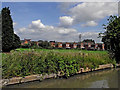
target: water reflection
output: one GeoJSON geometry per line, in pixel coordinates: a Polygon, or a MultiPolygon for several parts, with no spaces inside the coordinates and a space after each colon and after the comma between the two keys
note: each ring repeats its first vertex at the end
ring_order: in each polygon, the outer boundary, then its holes
{"type": "MultiPolygon", "coordinates": [[[[118,88],[118,72],[120,72],[120,68],[116,68],[118,69],[114,69],[101,71],[92,72],[83,74],[76,75],[71,77],[67,79],[62,79],[64,78],[58,79],[53,79],[45,80],[41,82],[38,81],[26,83],[20,84],[15,85],[7,86],[7,88],[118,88]]],[[[120,73],[119,74],[120,76],[120,73]]]]}

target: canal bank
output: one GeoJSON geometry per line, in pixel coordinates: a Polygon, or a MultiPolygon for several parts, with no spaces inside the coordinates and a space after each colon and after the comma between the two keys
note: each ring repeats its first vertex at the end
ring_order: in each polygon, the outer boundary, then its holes
{"type": "MultiPolygon", "coordinates": [[[[41,81],[47,79],[60,77],[65,76],[60,73],[57,74],[47,74],[43,75],[41,74],[33,75],[22,77],[16,77],[8,79],[4,79],[0,81],[4,87],[5,86],[12,85],[24,83],[36,81],[41,81]]],[[[87,69],[81,68],[79,72],[78,72],[75,74],[86,73],[88,72],[102,70],[111,68],[115,67],[111,64],[108,64],[104,65],[99,65],[99,68],[93,69],[85,68],[87,69]]],[[[120,64],[115,65],[118,67],[120,66],[120,64]]]]}
{"type": "Polygon", "coordinates": [[[39,88],[114,88],[111,90],[119,90],[117,89],[119,86],[119,77],[117,76],[120,76],[120,68],[114,68],[112,69],[108,69],[102,70],[86,73],[75,75],[71,77],[67,78],[69,79],[62,78],[52,79],[48,79],[41,82],[37,81],[29,82],[20,84],[12,85],[7,86],[2,89],[5,90],[13,90],[11,89],[16,90],[16,89],[19,90],[24,90],[24,88],[29,90],[29,89],[33,90],[31,89],[40,90],[38,89],[42,90],[39,88]],[[5,89],[6,88],[8,89],[5,89]]]}

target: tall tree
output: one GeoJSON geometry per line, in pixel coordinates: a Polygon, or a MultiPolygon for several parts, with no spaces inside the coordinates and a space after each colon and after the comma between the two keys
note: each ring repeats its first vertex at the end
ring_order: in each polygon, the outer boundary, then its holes
{"type": "Polygon", "coordinates": [[[20,46],[18,45],[19,46],[13,45],[17,42],[19,42],[21,41],[17,38],[19,37],[14,34],[13,25],[13,21],[11,17],[9,7],[4,7],[6,8],[3,8],[1,12],[2,18],[2,51],[4,52],[8,52],[16,47],[20,46]],[[16,37],[18,41],[15,41],[16,37]]]}
{"type": "Polygon", "coordinates": [[[19,48],[21,44],[19,36],[18,37],[15,33],[14,36],[13,46],[12,50],[13,49],[19,48]]]}
{"type": "Polygon", "coordinates": [[[115,58],[118,64],[120,61],[120,15],[119,17],[115,16],[110,16],[108,20],[108,21],[107,25],[104,25],[104,29],[105,29],[107,30],[103,33],[100,33],[101,38],[102,36],[102,41],[104,42],[106,47],[110,54],[111,57],[112,55],[112,58],[115,58]]]}
{"type": "Polygon", "coordinates": [[[0,54],[2,51],[2,15],[0,13],[0,54]]]}

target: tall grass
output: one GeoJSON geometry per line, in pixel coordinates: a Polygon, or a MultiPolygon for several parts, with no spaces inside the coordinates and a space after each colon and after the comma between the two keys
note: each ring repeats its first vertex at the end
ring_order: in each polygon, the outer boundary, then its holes
{"type": "Polygon", "coordinates": [[[3,78],[8,78],[21,76],[23,77],[28,75],[37,74],[42,74],[49,73],[47,74],[53,73],[57,73],[59,72],[67,77],[70,77],[68,76],[73,75],[81,69],[79,68],[84,68],[88,67],[90,68],[94,68],[98,67],[98,65],[110,63],[114,62],[109,58],[109,57],[107,53],[106,54],[100,53],[91,53],[71,52],[65,52],[51,51],[47,52],[43,51],[36,52],[38,51],[18,51],[20,52],[15,51],[7,54],[4,54],[2,58],[2,66],[3,72],[2,74],[3,78]]]}

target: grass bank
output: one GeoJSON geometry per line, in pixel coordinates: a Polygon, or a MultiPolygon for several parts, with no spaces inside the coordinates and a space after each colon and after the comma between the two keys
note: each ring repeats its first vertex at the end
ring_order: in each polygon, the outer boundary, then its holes
{"type": "Polygon", "coordinates": [[[56,73],[60,72],[62,74],[66,76],[64,77],[70,77],[68,76],[73,75],[81,69],[79,68],[84,68],[88,67],[90,68],[94,68],[98,67],[98,65],[106,64],[110,63],[114,63],[114,61],[110,59],[107,53],[108,52],[100,51],[96,51],[99,53],[95,53],[95,51],[82,51],[68,50],[48,50],[48,51],[44,49],[33,50],[29,49],[31,50],[22,50],[12,51],[11,53],[3,54],[2,61],[2,67],[3,69],[2,76],[4,79],[7,78],[17,77],[22,76],[22,77],[35,74],[43,74],[47,73],[48,74],[52,73],[56,73]]]}

